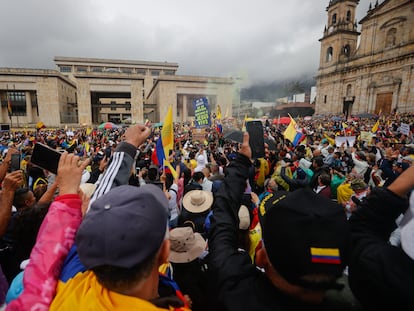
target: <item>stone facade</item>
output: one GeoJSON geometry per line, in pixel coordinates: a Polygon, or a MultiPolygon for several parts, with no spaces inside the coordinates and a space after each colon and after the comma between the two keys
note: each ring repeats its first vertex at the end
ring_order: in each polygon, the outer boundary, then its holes
{"type": "MultiPolygon", "coordinates": [[[[0,123],[6,123],[10,124],[14,127],[24,128],[31,127],[39,121],[55,126],[68,122],[60,122],[61,118],[65,119],[67,115],[76,112],[76,86],[72,81],[53,70],[32,69],[0,68],[0,96],[1,100],[0,123]],[[9,118],[7,106],[8,100],[10,100],[13,113],[9,118]]],[[[77,123],[76,119],[70,123],[77,123]]]]}
{"type": "Polygon", "coordinates": [[[232,78],[185,76],[175,75],[179,65],[173,63],[61,57],[56,57],[55,62],[58,70],[0,68],[0,96],[1,100],[0,123],[10,123],[7,107],[7,103],[10,98],[13,105],[13,112],[11,118],[12,127],[30,127],[41,121],[49,127],[96,125],[104,121],[114,121],[118,123],[127,118],[132,122],[144,122],[147,118],[153,122],[163,121],[169,105],[173,104],[173,121],[191,121],[192,100],[196,98],[208,97],[211,111],[215,111],[218,104],[231,115],[233,106],[240,100],[236,84],[232,78]],[[22,101],[26,102],[25,110],[22,101]]]}
{"type": "Polygon", "coordinates": [[[355,10],[360,0],[331,0],[327,8],[328,16],[328,24],[321,39],[320,65],[317,76],[317,92],[315,114],[343,114],[347,115],[363,113],[390,113],[396,111],[401,113],[414,111],[414,2],[409,0],[386,0],[379,4],[370,7],[365,17],[360,21],[361,31],[357,32],[357,25],[355,19],[355,10]]]}

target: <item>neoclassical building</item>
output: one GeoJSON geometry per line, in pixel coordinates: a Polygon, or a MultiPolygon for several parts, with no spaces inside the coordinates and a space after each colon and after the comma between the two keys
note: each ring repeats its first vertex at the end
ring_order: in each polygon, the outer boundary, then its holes
{"type": "Polygon", "coordinates": [[[357,31],[357,22],[355,18],[355,12],[360,0],[331,0],[326,8],[328,21],[321,39],[320,63],[317,75],[317,94],[315,108],[315,114],[338,114],[343,113],[347,115],[363,113],[389,113],[395,111],[402,113],[414,111],[414,0],[387,0],[371,4],[365,17],[360,20],[361,30],[357,31]]]}
{"type": "Polygon", "coordinates": [[[14,127],[30,127],[40,121],[49,127],[84,125],[94,125],[107,121],[119,123],[126,119],[136,122],[142,122],[147,119],[156,122],[163,121],[169,105],[173,105],[173,121],[190,121],[194,116],[193,101],[202,97],[207,97],[211,111],[216,111],[217,104],[231,116],[233,106],[237,106],[240,100],[240,94],[235,79],[229,78],[175,75],[179,67],[177,63],[66,57],[55,57],[56,70],[16,68],[0,68],[0,97],[1,101],[0,122],[10,124],[14,127]],[[8,109],[9,101],[11,105],[11,115],[8,109]]]}

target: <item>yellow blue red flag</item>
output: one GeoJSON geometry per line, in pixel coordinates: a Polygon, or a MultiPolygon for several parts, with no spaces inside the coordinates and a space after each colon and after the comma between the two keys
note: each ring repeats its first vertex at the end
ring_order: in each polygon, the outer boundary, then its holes
{"type": "Polygon", "coordinates": [[[294,119],[289,115],[290,119],[290,122],[283,134],[284,138],[289,140],[293,145],[294,146],[295,146],[302,141],[301,140],[305,137],[301,131],[300,132],[297,125],[294,119]]]}
{"type": "Polygon", "coordinates": [[[170,150],[173,150],[174,146],[174,135],[173,126],[172,109],[172,105],[170,105],[166,116],[163,124],[160,136],[157,141],[156,146],[156,152],[158,160],[158,165],[162,165],[169,155],[170,150]]]}
{"type": "Polygon", "coordinates": [[[216,119],[221,120],[222,117],[220,105],[217,105],[216,119]]]}

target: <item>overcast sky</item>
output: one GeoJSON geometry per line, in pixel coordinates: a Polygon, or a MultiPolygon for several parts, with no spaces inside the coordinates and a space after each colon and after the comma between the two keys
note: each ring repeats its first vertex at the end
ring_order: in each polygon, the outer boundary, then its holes
{"type": "MultiPolygon", "coordinates": [[[[277,81],[308,74],[315,75],[319,64],[320,40],[327,20],[326,8],[330,0],[142,0],[0,0],[1,21],[0,34],[1,41],[0,56],[0,67],[10,67],[54,69],[53,57],[60,56],[175,62],[180,66],[177,74],[244,78],[247,84],[277,81]]],[[[358,21],[366,14],[370,0],[361,0],[357,12],[358,21]]]]}

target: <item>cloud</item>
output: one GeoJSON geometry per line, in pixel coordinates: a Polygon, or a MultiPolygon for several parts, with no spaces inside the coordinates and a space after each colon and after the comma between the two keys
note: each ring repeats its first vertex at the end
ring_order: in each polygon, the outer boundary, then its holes
{"type": "MultiPolygon", "coordinates": [[[[0,3],[2,13],[2,24],[8,27],[0,27],[0,36],[3,40],[0,55],[0,66],[5,67],[38,68],[54,68],[53,57],[58,56],[108,58],[134,60],[175,62],[179,64],[179,74],[188,75],[217,76],[240,76],[247,77],[249,83],[264,81],[276,81],[306,74],[315,75],[319,64],[320,45],[318,41],[321,37],[327,19],[326,10],[329,0],[304,1],[300,0],[260,0],[253,3],[249,0],[210,1],[170,0],[139,1],[129,0],[110,1],[106,0],[19,0],[15,1],[5,0],[0,3]]],[[[356,18],[361,19],[369,5],[369,0],[361,0],[356,18]]]]}

